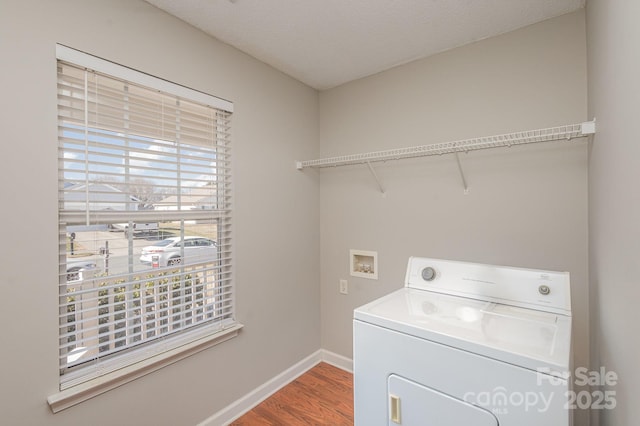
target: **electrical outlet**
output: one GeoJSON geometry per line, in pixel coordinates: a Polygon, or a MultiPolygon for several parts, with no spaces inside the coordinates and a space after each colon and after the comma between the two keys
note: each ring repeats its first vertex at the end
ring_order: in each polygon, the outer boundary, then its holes
{"type": "Polygon", "coordinates": [[[348,294],[348,284],[347,280],[341,279],[340,278],[339,285],[339,292],[342,294],[348,294]]]}

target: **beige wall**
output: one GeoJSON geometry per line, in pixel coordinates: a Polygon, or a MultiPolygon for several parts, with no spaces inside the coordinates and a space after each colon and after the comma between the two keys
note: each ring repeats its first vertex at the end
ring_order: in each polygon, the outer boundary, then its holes
{"type": "Polygon", "coordinates": [[[597,117],[598,131],[592,143],[589,162],[589,195],[590,275],[592,289],[593,331],[597,337],[592,345],[593,369],[604,367],[619,374],[618,385],[605,387],[609,391],[614,391],[617,403],[616,410],[594,410],[594,415],[601,415],[601,425],[610,426],[637,424],[640,413],[638,398],[640,391],[640,340],[638,336],[637,304],[640,299],[640,263],[637,258],[640,251],[640,199],[637,185],[640,180],[640,147],[637,128],[640,99],[640,58],[639,51],[640,29],[637,18],[640,14],[640,1],[589,0],[587,8],[589,95],[589,114],[597,117]]]}
{"type": "Polygon", "coordinates": [[[227,46],[139,0],[59,0],[55,1],[3,0],[0,5],[0,54],[2,58],[2,158],[1,179],[3,238],[0,260],[0,281],[5,301],[0,317],[4,324],[0,397],[0,423],[10,425],[106,425],[129,424],[186,425],[198,423],[320,348],[319,235],[318,178],[299,174],[294,167],[294,159],[315,157],[318,152],[317,116],[318,92],[227,46]],[[55,415],[51,414],[45,399],[57,390],[57,216],[56,41],[151,74],[233,101],[235,105],[233,124],[235,204],[235,240],[238,319],[246,325],[239,337],[55,415]]]}
{"type": "MultiPolygon", "coordinates": [[[[322,348],[352,357],[352,309],[402,286],[407,259],[411,255],[565,271],[571,272],[574,325],[574,348],[576,365],[589,365],[587,231],[587,143],[584,139],[576,142],[560,142],[477,152],[460,155],[471,192],[465,196],[454,156],[394,161],[374,166],[387,191],[383,198],[366,166],[352,166],[320,170],[322,325],[322,348]],[[377,250],[379,257],[379,277],[378,281],[348,276],[348,249],[377,250]],[[340,295],[337,289],[340,278],[349,279],[349,295],[340,295]]],[[[320,93],[320,140],[322,157],[449,141],[587,121],[585,24],[583,10],[463,47],[320,93]]]]}

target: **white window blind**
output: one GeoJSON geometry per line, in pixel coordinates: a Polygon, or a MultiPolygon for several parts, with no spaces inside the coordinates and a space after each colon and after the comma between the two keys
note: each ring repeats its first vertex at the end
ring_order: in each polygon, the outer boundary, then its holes
{"type": "MultiPolygon", "coordinates": [[[[216,106],[227,103],[211,96],[212,102],[202,103],[208,97],[197,91],[197,101],[141,84],[59,59],[58,67],[59,210],[59,288],[61,389],[65,389],[209,334],[224,330],[235,325],[232,277],[231,222],[230,111],[216,106]]],[[[144,81],[153,84],[154,78],[141,73],[144,81]]],[[[158,80],[158,87],[166,87],[167,81],[158,80]]],[[[132,75],[137,72],[122,68],[132,75]]]]}

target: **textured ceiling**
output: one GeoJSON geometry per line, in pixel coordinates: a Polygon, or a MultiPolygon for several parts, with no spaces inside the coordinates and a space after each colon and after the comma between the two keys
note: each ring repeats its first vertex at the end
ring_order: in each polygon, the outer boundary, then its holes
{"type": "Polygon", "coordinates": [[[475,41],[500,34],[584,7],[585,0],[178,0],[145,0],[150,3],[183,20],[224,42],[319,90],[326,89],[418,59],[475,41]]]}

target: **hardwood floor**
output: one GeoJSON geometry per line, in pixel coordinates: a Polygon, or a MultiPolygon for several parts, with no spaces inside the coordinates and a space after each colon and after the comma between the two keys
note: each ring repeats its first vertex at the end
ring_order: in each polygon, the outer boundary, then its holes
{"type": "Polygon", "coordinates": [[[250,411],[232,423],[231,426],[295,426],[328,425],[332,426],[353,425],[353,375],[326,363],[320,363],[277,392],[250,411]]]}

